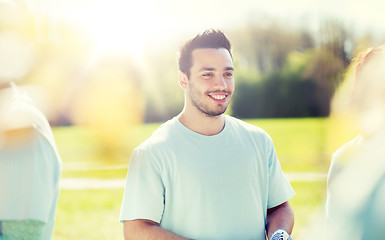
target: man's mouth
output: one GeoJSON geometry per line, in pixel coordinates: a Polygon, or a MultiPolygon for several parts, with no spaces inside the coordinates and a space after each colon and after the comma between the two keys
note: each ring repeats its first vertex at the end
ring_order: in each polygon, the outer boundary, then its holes
{"type": "Polygon", "coordinates": [[[226,102],[227,98],[229,94],[230,93],[209,93],[208,95],[211,99],[215,101],[215,102],[222,103],[226,102]]]}

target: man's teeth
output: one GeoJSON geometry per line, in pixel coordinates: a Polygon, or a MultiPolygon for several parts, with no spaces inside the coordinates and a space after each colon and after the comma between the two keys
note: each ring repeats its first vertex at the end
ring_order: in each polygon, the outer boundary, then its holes
{"type": "Polygon", "coordinates": [[[212,95],[213,98],[217,100],[221,100],[225,98],[227,96],[223,95],[212,95]]]}

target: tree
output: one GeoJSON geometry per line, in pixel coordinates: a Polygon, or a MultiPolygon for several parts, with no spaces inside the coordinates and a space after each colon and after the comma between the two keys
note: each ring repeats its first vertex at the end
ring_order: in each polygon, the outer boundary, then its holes
{"type": "Polygon", "coordinates": [[[332,52],[326,50],[320,49],[322,50],[314,50],[311,58],[303,74],[303,78],[307,79],[311,83],[309,91],[311,91],[313,96],[311,100],[312,109],[311,116],[328,116],[330,112],[330,103],[333,95],[338,85],[341,80],[342,75],[345,69],[345,64],[344,60],[338,57],[332,52]]]}

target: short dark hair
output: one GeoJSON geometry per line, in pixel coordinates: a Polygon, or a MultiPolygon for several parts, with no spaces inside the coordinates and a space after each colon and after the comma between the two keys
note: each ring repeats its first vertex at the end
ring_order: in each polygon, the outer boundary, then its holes
{"type": "Polygon", "coordinates": [[[231,56],[231,45],[228,39],[222,31],[218,30],[211,29],[203,32],[185,43],[180,50],[180,53],[178,61],[178,66],[180,71],[184,73],[189,77],[190,75],[190,70],[192,66],[193,62],[192,55],[193,50],[203,48],[216,48],[214,49],[224,48],[228,50],[231,56]]]}

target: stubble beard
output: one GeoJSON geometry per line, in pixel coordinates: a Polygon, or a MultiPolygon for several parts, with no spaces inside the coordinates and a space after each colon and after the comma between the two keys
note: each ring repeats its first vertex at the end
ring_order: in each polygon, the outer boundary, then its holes
{"type": "Polygon", "coordinates": [[[199,96],[198,95],[191,92],[190,93],[190,99],[192,103],[196,108],[197,109],[207,117],[217,117],[221,115],[227,110],[228,104],[229,103],[222,104],[218,104],[216,107],[220,109],[210,109],[210,107],[206,104],[205,104],[199,99],[203,99],[206,95],[207,97],[209,92],[205,92],[205,93],[199,96]]]}

